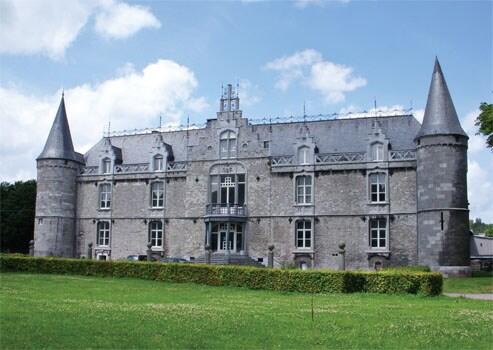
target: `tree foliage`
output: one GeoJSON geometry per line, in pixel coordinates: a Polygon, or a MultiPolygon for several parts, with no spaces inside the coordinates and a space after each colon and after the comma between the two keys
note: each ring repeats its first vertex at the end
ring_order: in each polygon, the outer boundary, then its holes
{"type": "Polygon", "coordinates": [[[485,234],[486,236],[493,237],[493,224],[489,224],[482,222],[481,218],[476,218],[474,221],[470,219],[470,230],[475,234],[485,234]]]}
{"type": "Polygon", "coordinates": [[[479,130],[478,134],[481,134],[487,137],[487,147],[493,150],[493,104],[489,104],[484,102],[480,104],[480,113],[476,119],[475,124],[477,126],[479,126],[479,130]]]}
{"type": "Polygon", "coordinates": [[[36,189],[36,180],[30,180],[28,181],[19,181],[12,184],[3,181],[0,185],[0,250],[3,252],[11,252],[28,253],[28,245],[30,240],[33,239],[35,211],[36,189]]]}

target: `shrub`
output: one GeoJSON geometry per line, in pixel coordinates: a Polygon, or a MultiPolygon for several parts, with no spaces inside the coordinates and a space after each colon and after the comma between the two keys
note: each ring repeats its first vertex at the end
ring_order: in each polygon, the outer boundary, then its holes
{"type": "Polygon", "coordinates": [[[317,293],[348,293],[359,292],[382,293],[408,293],[428,295],[441,295],[443,280],[440,273],[418,272],[403,270],[385,270],[378,272],[314,270],[304,271],[299,270],[263,269],[253,267],[227,266],[141,262],[111,261],[102,261],[79,259],[43,258],[13,255],[0,255],[0,272],[17,272],[67,274],[108,277],[129,277],[180,283],[186,282],[219,286],[247,287],[253,289],[263,289],[281,291],[317,293]]]}

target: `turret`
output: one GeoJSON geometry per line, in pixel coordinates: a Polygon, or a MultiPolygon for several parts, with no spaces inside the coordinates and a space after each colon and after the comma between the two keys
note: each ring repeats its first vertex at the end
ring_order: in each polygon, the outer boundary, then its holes
{"type": "Polygon", "coordinates": [[[63,95],[54,121],[44,148],[37,160],[37,189],[34,240],[35,240],[34,252],[35,256],[54,256],[73,257],[75,250],[75,220],[76,198],[76,178],[84,161],[82,155],[74,151],[72,140],[68,123],[63,95]]]}
{"type": "Polygon", "coordinates": [[[419,264],[428,266],[447,275],[470,274],[469,249],[469,217],[467,193],[467,157],[468,137],[461,126],[439,63],[437,58],[435,64],[429,91],[423,122],[415,140],[417,145],[417,216],[418,238],[418,260],[419,264]]]}

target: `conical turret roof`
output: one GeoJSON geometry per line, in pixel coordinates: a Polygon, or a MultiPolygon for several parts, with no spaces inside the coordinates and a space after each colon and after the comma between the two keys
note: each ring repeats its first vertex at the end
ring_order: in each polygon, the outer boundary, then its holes
{"type": "Polygon", "coordinates": [[[74,150],[71,135],[67,118],[64,100],[63,94],[57,113],[44,148],[42,152],[37,159],[60,159],[80,161],[74,150]]]}
{"type": "Polygon", "coordinates": [[[467,137],[467,135],[462,128],[454,106],[444,77],[439,62],[437,58],[436,58],[425,111],[422,125],[415,139],[426,136],[437,135],[458,135],[467,137]]]}

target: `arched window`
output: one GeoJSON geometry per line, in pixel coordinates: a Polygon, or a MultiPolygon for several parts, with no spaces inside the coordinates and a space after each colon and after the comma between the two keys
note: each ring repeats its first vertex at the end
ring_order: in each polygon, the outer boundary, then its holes
{"type": "Polygon", "coordinates": [[[163,223],[160,221],[151,221],[149,225],[149,241],[151,244],[152,248],[162,248],[163,246],[163,223]]]}
{"type": "Polygon", "coordinates": [[[370,201],[375,203],[382,202],[386,202],[387,198],[386,191],[386,173],[371,173],[369,176],[369,186],[370,194],[369,192],[370,201]]]}
{"type": "Polygon", "coordinates": [[[110,174],[111,172],[111,159],[107,158],[104,158],[102,161],[102,173],[105,174],[110,174]]]}
{"type": "Polygon", "coordinates": [[[236,157],[236,136],[235,132],[227,130],[227,131],[222,132],[220,136],[220,158],[223,159],[232,158],[236,157]]]}
{"type": "Polygon", "coordinates": [[[307,175],[303,176],[297,176],[296,179],[296,203],[299,204],[311,204],[312,202],[312,177],[307,175]]]}
{"type": "Polygon", "coordinates": [[[100,209],[110,209],[111,207],[111,195],[112,197],[111,188],[111,184],[107,183],[105,183],[100,185],[99,189],[100,209]]]}
{"type": "Polygon", "coordinates": [[[99,221],[97,225],[97,245],[100,246],[108,247],[110,244],[110,225],[109,221],[99,221]]]}
{"type": "Polygon", "coordinates": [[[303,146],[298,148],[298,163],[303,165],[304,164],[309,164],[309,151],[310,151],[309,147],[305,146],[303,146]]]}
{"type": "Polygon", "coordinates": [[[153,157],[153,170],[156,171],[163,171],[164,169],[164,159],[162,155],[158,154],[153,157]]]}
{"type": "Polygon", "coordinates": [[[371,144],[371,159],[374,161],[383,161],[384,159],[384,151],[383,144],[378,142],[371,144]]]}
{"type": "Polygon", "coordinates": [[[305,249],[313,247],[312,246],[312,224],[310,220],[300,220],[296,222],[296,247],[301,249],[305,249]]]}
{"type": "Polygon", "coordinates": [[[163,182],[153,182],[151,185],[151,207],[154,208],[163,208],[164,206],[164,186],[163,182]]]}

